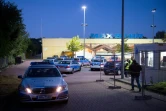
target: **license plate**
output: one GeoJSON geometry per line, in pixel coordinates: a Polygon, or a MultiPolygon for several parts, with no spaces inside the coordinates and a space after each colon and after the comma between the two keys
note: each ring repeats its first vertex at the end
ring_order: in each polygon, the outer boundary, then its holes
{"type": "Polygon", "coordinates": [[[51,96],[45,95],[42,95],[38,96],[38,99],[41,100],[47,99],[51,99],[51,96]]]}

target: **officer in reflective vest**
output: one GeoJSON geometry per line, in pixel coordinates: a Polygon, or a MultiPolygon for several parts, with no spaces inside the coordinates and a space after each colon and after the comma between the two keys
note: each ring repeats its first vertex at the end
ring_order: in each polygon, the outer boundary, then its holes
{"type": "Polygon", "coordinates": [[[130,59],[131,60],[127,59],[125,66],[125,73],[124,73],[126,78],[127,77],[128,77],[129,72],[129,68],[132,63],[132,60],[130,59]]]}

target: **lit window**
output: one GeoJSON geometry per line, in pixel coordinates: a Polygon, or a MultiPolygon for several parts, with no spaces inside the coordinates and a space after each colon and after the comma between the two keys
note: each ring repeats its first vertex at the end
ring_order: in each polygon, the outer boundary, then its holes
{"type": "Polygon", "coordinates": [[[151,52],[147,52],[148,59],[147,62],[147,66],[152,67],[153,67],[154,58],[153,60],[154,56],[154,54],[151,50],[151,52]]]}
{"type": "Polygon", "coordinates": [[[145,62],[145,52],[141,51],[140,52],[140,65],[143,65],[145,62]]]}
{"type": "Polygon", "coordinates": [[[166,68],[166,51],[162,51],[164,52],[160,52],[160,68],[166,68]]]}

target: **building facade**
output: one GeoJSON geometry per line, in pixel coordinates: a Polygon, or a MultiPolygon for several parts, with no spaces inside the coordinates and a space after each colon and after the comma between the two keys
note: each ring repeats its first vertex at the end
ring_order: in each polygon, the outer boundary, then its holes
{"type": "MultiPolygon", "coordinates": [[[[121,39],[85,39],[85,57],[89,59],[96,55],[97,54],[111,54],[115,52],[115,47],[117,44],[121,44],[121,39]]],[[[51,56],[56,55],[60,56],[64,54],[63,52],[68,52],[66,45],[72,38],[43,38],[42,41],[42,58],[45,59],[48,57],[53,57],[51,56]]],[[[134,44],[151,44],[153,41],[153,39],[128,39],[126,43],[131,47],[134,47],[134,44]]],[[[76,51],[76,56],[83,56],[83,51],[78,51],[77,53],[76,51]]],[[[160,39],[155,39],[155,42],[158,43],[162,43],[162,40],[160,39]]],[[[84,39],[80,39],[81,44],[84,44],[84,39]]]]}

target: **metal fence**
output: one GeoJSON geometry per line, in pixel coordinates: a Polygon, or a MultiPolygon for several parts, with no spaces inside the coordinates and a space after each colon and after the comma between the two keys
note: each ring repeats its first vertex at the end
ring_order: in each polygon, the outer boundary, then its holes
{"type": "MultiPolygon", "coordinates": [[[[0,69],[2,69],[8,66],[9,65],[16,63],[15,62],[15,57],[13,56],[7,56],[9,57],[0,58],[0,69]]],[[[20,55],[22,59],[23,60],[27,59],[26,58],[24,53],[20,55]]]]}

